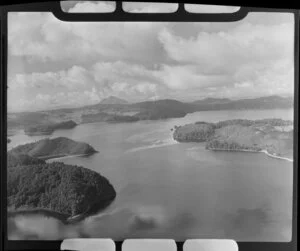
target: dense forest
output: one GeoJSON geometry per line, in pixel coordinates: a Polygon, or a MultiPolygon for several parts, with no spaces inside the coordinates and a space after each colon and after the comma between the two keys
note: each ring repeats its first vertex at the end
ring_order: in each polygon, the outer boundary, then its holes
{"type": "Polygon", "coordinates": [[[171,118],[178,118],[183,117],[187,114],[185,111],[172,109],[167,109],[162,110],[158,108],[153,108],[146,111],[139,112],[138,114],[137,114],[133,116],[139,119],[137,120],[155,120],[171,118]]]}
{"type": "Polygon", "coordinates": [[[66,121],[65,121],[57,123],[39,124],[26,127],[25,126],[24,132],[25,134],[30,136],[33,135],[48,135],[52,134],[55,130],[62,129],[69,129],[73,128],[77,125],[74,121],[70,120],[66,121]]]}
{"type": "Polygon", "coordinates": [[[71,216],[84,213],[90,210],[95,210],[93,207],[100,209],[105,206],[115,198],[116,194],[114,189],[107,179],[95,172],[82,167],[67,165],[55,161],[54,163],[12,167],[8,169],[8,182],[7,186],[8,204],[8,208],[15,210],[22,209],[47,209],[71,216]]]}
{"type": "Polygon", "coordinates": [[[275,118],[271,119],[264,119],[256,120],[238,119],[222,121],[219,122],[214,124],[214,127],[215,129],[223,127],[230,125],[236,125],[249,126],[258,125],[273,126],[271,127],[278,126],[286,126],[293,125],[293,121],[288,120],[284,120],[275,118]]]}
{"type": "Polygon", "coordinates": [[[35,158],[25,154],[17,154],[12,152],[8,152],[7,155],[7,166],[8,168],[16,166],[28,165],[45,164],[45,161],[37,158],[35,158]]]}
{"type": "Polygon", "coordinates": [[[258,151],[263,150],[259,147],[253,146],[242,145],[238,143],[233,141],[230,141],[220,140],[215,139],[210,141],[206,143],[206,149],[218,149],[236,151],[241,150],[258,151]]]}
{"type": "Polygon", "coordinates": [[[42,160],[28,156],[8,153],[8,158],[7,191],[9,211],[32,210],[50,210],[66,217],[97,211],[105,207],[114,200],[116,193],[113,187],[106,178],[95,172],[84,167],[68,165],[58,162],[46,163],[42,160]]]}
{"type": "Polygon", "coordinates": [[[232,120],[228,120],[215,123],[209,123],[201,121],[192,124],[176,127],[172,137],[179,142],[206,142],[206,149],[215,150],[232,150],[230,151],[245,150],[258,151],[265,150],[272,155],[291,157],[293,154],[293,121],[278,119],[246,120],[248,119],[236,119],[232,120]]]}
{"type": "Polygon", "coordinates": [[[190,124],[183,126],[178,127],[174,128],[176,129],[173,135],[174,139],[180,142],[205,142],[207,141],[213,136],[214,132],[214,125],[210,123],[201,122],[197,122],[194,124],[190,124]]]}

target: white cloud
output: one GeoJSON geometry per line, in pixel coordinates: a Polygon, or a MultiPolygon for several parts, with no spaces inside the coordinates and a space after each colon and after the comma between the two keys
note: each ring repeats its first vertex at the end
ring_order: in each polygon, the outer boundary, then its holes
{"type": "Polygon", "coordinates": [[[29,74],[17,74],[12,77],[8,79],[8,86],[10,90],[14,91],[26,88],[62,88],[64,87],[70,90],[77,89],[81,87],[85,87],[89,82],[91,78],[87,70],[82,67],[74,65],[71,69],[55,72],[48,72],[40,73],[36,72],[29,74]]]}
{"type": "Polygon", "coordinates": [[[189,12],[196,13],[230,13],[237,12],[240,8],[241,7],[233,6],[225,6],[211,5],[193,4],[185,4],[185,10],[189,12]]]}
{"type": "Polygon", "coordinates": [[[45,62],[52,61],[63,61],[88,62],[92,60],[101,58],[108,59],[149,60],[157,59],[161,57],[162,48],[159,43],[156,36],[157,32],[164,26],[162,23],[132,23],[113,22],[108,23],[98,22],[91,23],[81,22],[62,22],[54,17],[51,13],[10,13],[8,17],[8,29],[9,53],[13,56],[27,56],[33,60],[45,62]],[[140,37],[137,39],[136,34],[140,37]]]}
{"type": "Polygon", "coordinates": [[[151,2],[153,3],[139,2],[123,2],[123,9],[128,12],[137,13],[170,13],[175,12],[178,8],[178,4],[174,3],[159,3],[151,2]]]}
{"type": "Polygon", "coordinates": [[[8,99],[14,101],[8,103],[8,108],[14,111],[20,111],[29,110],[34,111],[52,108],[52,109],[56,108],[67,107],[80,107],[86,105],[97,103],[101,100],[97,94],[91,90],[92,91],[77,92],[79,91],[69,92],[58,92],[53,95],[38,93],[36,97],[32,99],[28,99],[26,98],[17,100],[13,100],[13,94],[8,94],[8,99]]]}
{"type": "Polygon", "coordinates": [[[236,71],[237,67],[255,62],[259,64],[263,61],[267,63],[274,60],[279,60],[288,58],[291,59],[293,55],[293,26],[289,24],[283,24],[271,27],[260,25],[253,25],[246,23],[239,26],[228,32],[199,32],[196,37],[185,38],[174,35],[170,30],[165,29],[159,33],[159,38],[168,54],[170,58],[179,62],[192,63],[196,64],[201,68],[203,72],[214,73],[224,72],[229,73],[236,71]]]}
{"type": "Polygon", "coordinates": [[[199,71],[197,66],[172,66],[164,65],[162,71],[156,73],[162,78],[163,82],[167,86],[172,89],[179,90],[186,89],[184,90],[190,89],[209,86],[214,85],[219,85],[219,83],[223,83],[227,81],[226,76],[220,75],[209,75],[203,74],[199,71]]]}
{"type": "MultiPolygon", "coordinates": [[[[19,60],[20,64],[10,63],[8,80],[9,90],[9,108],[14,109],[32,109],[38,107],[42,109],[57,106],[75,106],[96,103],[102,98],[111,95],[119,96],[132,101],[160,98],[174,98],[182,100],[188,100],[207,96],[236,98],[241,97],[261,96],[273,94],[293,94],[293,24],[291,15],[281,14],[250,14],[243,21],[228,23],[171,23],[127,22],[95,23],[61,22],[50,13],[10,13],[8,30],[9,52],[9,63],[19,60]]],[[[94,8],[95,4],[85,3],[85,9],[94,8]]],[[[76,5],[71,9],[76,9],[80,5],[76,5]]]]}
{"type": "Polygon", "coordinates": [[[114,2],[96,1],[95,2],[89,1],[79,1],[79,2],[69,9],[68,12],[73,13],[90,13],[97,12],[95,13],[108,12],[113,12],[115,9],[115,4],[114,2]]]}

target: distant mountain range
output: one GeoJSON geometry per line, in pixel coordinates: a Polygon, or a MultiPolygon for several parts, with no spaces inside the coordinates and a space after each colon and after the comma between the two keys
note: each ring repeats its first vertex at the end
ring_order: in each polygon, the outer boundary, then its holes
{"type": "Polygon", "coordinates": [[[249,109],[282,109],[289,108],[293,107],[293,97],[282,97],[273,95],[273,96],[262,97],[258,98],[246,99],[235,100],[225,99],[219,99],[209,98],[197,101],[192,102],[192,103],[198,111],[209,110],[226,110],[249,109]]]}
{"type": "Polygon", "coordinates": [[[204,99],[203,99],[192,102],[194,104],[208,104],[223,103],[227,103],[233,101],[227,98],[206,98],[204,99]]]}
{"type": "Polygon", "coordinates": [[[129,103],[125,100],[112,96],[102,100],[99,104],[77,108],[73,108],[36,112],[29,112],[9,114],[7,124],[9,129],[17,129],[34,128],[32,129],[43,132],[54,124],[59,126],[63,121],[63,125],[70,120],[77,121],[76,123],[111,122],[117,123],[122,122],[134,122],[140,120],[153,120],[184,117],[186,114],[199,111],[230,110],[265,109],[286,109],[293,108],[293,98],[289,97],[271,96],[248,99],[232,100],[225,98],[207,98],[200,100],[189,102],[182,102],[172,99],[167,99],[134,103],[129,103]]]}
{"type": "MultiPolygon", "coordinates": [[[[131,104],[125,100],[112,96],[102,100],[99,104],[90,106],[91,107],[101,107],[101,105],[124,105],[121,107],[125,107],[130,109],[134,108],[139,110],[140,109],[152,110],[155,109],[164,109],[166,108],[174,110],[184,110],[185,112],[189,112],[192,110],[223,110],[227,109],[231,110],[242,109],[262,109],[285,108],[289,108],[293,106],[293,97],[282,97],[274,95],[270,96],[255,98],[233,100],[226,98],[206,98],[190,102],[183,102],[172,99],[164,99],[153,101],[148,101],[133,103],[131,104]]],[[[117,106],[113,106],[116,108],[117,106]]]]}

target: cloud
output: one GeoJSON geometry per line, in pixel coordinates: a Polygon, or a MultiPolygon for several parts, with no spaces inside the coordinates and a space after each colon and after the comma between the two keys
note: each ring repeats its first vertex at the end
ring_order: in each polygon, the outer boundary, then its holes
{"type": "Polygon", "coordinates": [[[113,12],[115,9],[115,3],[113,2],[102,1],[94,2],[90,1],[80,2],[80,1],[77,3],[72,7],[67,10],[67,12],[74,13],[78,12],[80,13],[84,12],[89,13],[96,12],[113,12]]]}
{"type": "Polygon", "coordinates": [[[193,37],[185,38],[177,36],[167,29],[162,30],[159,34],[159,38],[170,58],[178,62],[193,63],[198,65],[204,73],[221,73],[219,72],[230,73],[235,72],[237,67],[253,63],[269,63],[274,61],[288,58],[291,59],[293,55],[293,26],[288,24],[283,24],[271,27],[260,25],[254,25],[247,23],[239,26],[228,32],[210,32],[202,31],[193,37]],[[230,58],[230,63],[227,62],[230,58]]]}
{"type": "Polygon", "coordinates": [[[69,92],[60,92],[53,95],[46,94],[42,93],[38,93],[33,99],[26,98],[17,100],[13,98],[13,96],[8,95],[8,99],[12,101],[8,103],[8,108],[14,111],[20,111],[29,110],[34,111],[47,109],[52,108],[52,109],[56,108],[67,107],[80,107],[85,105],[94,104],[100,101],[99,95],[93,90],[81,92],[77,91],[69,92]]]}
{"type": "Polygon", "coordinates": [[[207,75],[197,71],[198,67],[194,66],[172,66],[164,65],[162,70],[158,73],[161,77],[165,85],[172,89],[179,90],[185,90],[189,89],[205,87],[213,85],[219,85],[219,83],[224,83],[226,80],[226,76],[219,75],[207,74],[207,75]]]}
{"type": "Polygon", "coordinates": [[[164,25],[161,23],[126,23],[118,22],[110,23],[62,22],[54,17],[51,13],[10,13],[8,17],[8,28],[9,54],[13,56],[25,56],[34,61],[48,62],[55,61],[68,61],[72,60],[76,63],[85,63],[93,60],[97,61],[99,58],[110,59],[147,60],[156,60],[161,58],[161,47],[156,37],[157,32],[164,25]],[[136,34],[139,34],[139,39],[136,39],[136,34]]]}
{"type": "Polygon", "coordinates": [[[240,7],[234,6],[225,6],[211,5],[193,4],[185,4],[185,10],[189,12],[202,13],[232,13],[237,11],[241,8],[240,7]]]}
{"type": "Polygon", "coordinates": [[[139,2],[123,2],[123,9],[126,11],[134,13],[170,13],[175,12],[178,8],[178,4],[170,3],[157,3],[151,2],[153,3],[139,2]]]}
{"type": "Polygon", "coordinates": [[[122,97],[130,100],[135,96],[137,102],[152,97],[163,90],[163,86],[159,87],[161,81],[156,71],[148,69],[140,65],[127,63],[119,61],[114,63],[96,63],[87,69],[80,66],[74,66],[63,71],[38,73],[17,74],[8,79],[8,105],[11,110],[30,109],[41,109],[54,108],[58,106],[79,106],[97,103],[103,98],[112,95],[122,97]]]}
{"type": "MultiPolygon", "coordinates": [[[[8,39],[9,43],[8,62],[9,108],[28,108],[40,103],[46,110],[47,106],[90,104],[110,95],[119,96],[133,102],[157,98],[173,98],[181,100],[191,100],[206,97],[227,97],[231,98],[254,97],[268,95],[289,95],[293,93],[294,74],[293,59],[293,19],[291,15],[275,13],[271,14],[261,13],[249,14],[243,21],[226,23],[187,23],[123,22],[97,23],[63,22],[57,19],[50,13],[10,13],[8,17],[8,39]],[[46,95],[42,103],[37,94],[50,95],[49,100],[46,95]],[[72,93],[73,99],[63,99],[68,93],[72,93]]],[[[95,3],[85,2],[85,8],[95,8],[95,3]]],[[[70,8],[74,10],[81,6],[74,3],[70,8]]]]}
{"type": "Polygon", "coordinates": [[[82,87],[86,87],[86,85],[90,80],[89,74],[86,69],[82,67],[74,65],[74,66],[67,70],[60,71],[56,72],[45,72],[43,73],[35,72],[31,74],[17,74],[12,77],[8,79],[8,86],[11,91],[15,91],[19,89],[34,88],[62,88],[64,87],[70,90],[75,89],[82,87]]]}

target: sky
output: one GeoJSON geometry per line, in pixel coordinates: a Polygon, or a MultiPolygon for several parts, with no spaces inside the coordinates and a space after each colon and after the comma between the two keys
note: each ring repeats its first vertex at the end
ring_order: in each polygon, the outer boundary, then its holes
{"type": "MultiPolygon", "coordinates": [[[[77,107],[94,104],[109,96],[116,96],[134,102],[169,98],[184,101],[193,101],[209,97],[237,99],[242,98],[251,98],[272,95],[288,96],[293,94],[294,78],[293,55],[294,23],[292,14],[274,13],[250,13],[242,21],[226,23],[116,22],[103,23],[74,22],[76,23],[59,21],[52,13],[9,13],[8,18],[8,112],[45,110],[66,107],[77,107]]],[[[68,11],[75,12],[80,10],[89,11],[101,10],[113,11],[113,5],[105,3],[73,3],[67,6],[68,11]]],[[[140,6],[127,8],[132,11],[152,11],[159,7],[140,6]]]]}

